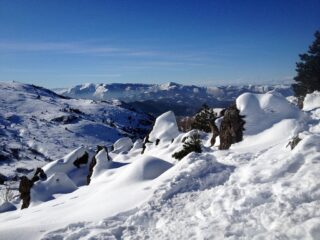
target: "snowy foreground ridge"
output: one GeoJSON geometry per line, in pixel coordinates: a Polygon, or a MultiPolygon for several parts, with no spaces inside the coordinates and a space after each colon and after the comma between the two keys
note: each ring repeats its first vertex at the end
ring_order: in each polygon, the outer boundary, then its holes
{"type": "Polygon", "coordinates": [[[85,152],[90,156],[94,154],[91,149],[79,148],[63,158],[50,163],[43,168],[48,177],[46,181],[37,181],[31,192],[31,206],[27,209],[8,212],[0,214],[0,239],[165,239],[320,239],[320,101],[319,93],[308,96],[302,112],[278,94],[256,94],[246,93],[237,98],[237,107],[246,118],[244,140],[231,146],[229,150],[220,151],[216,146],[210,147],[210,134],[200,133],[202,142],[202,153],[191,153],[180,161],[173,159],[172,154],[182,148],[182,139],[193,133],[179,133],[172,112],[167,112],[158,118],[150,135],[151,143],[147,144],[144,154],[141,156],[142,142],[131,143],[128,139],[119,139],[114,151],[110,153],[111,161],[107,161],[107,151],[101,150],[95,157],[97,162],[92,175],[90,185],[82,185],[89,166],[83,165],[78,169],[73,166],[72,162],[85,152]],[[287,143],[297,135],[302,139],[292,151],[287,143]],[[161,139],[157,146],[155,139],[161,139]]]}

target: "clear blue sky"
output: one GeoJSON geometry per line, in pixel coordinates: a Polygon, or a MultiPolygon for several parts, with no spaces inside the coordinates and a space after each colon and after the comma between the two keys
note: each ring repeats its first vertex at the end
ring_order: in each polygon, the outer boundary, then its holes
{"type": "Polygon", "coordinates": [[[267,0],[263,1],[197,0],[191,1],[183,0],[57,0],[0,0],[0,81],[15,80],[50,87],[64,87],[86,82],[105,83],[118,82],[161,83],[171,81],[187,84],[212,85],[249,83],[254,84],[264,83],[287,82],[295,75],[295,63],[298,59],[298,54],[306,51],[313,40],[313,33],[320,28],[320,0],[267,0]]]}

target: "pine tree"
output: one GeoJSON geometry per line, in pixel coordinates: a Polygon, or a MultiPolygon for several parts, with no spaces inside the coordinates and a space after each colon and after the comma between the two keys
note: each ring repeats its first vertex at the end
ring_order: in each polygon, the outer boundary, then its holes
{"type": "Polygon", "coordinates": [[[189,138],[185,140],[182,150],[173,154],[172,157],[177,159],[180,160],[187,155],[192,152],[202,153],[200,135],[197,133],[192,134],[189,138]]]}
{"type": "Polygon", "coordinates": [[[308,52],[303,54],[299,54],[300,62],[296,63],[296,67],[297,75],[294,79],[296,83],[292,85],[296,96],[300,99],[301,102],[307,93],[311,93],[316,90],[320,90],[320,33],[318,30],[314,35],[316,39],[309,48],[308,52]]]}
{"type": "Polygon", "coordinates": [[[211,109],[205,104],[204,104],[201,111],[198,112],[195,116],[194,121],[191,126],[193,130],[194,129],[195,129],[206,132],[211,132],[211,129],[210,124],[214,124],[215,119],[216,121],[217,116],[213,109],[211,109]]]}

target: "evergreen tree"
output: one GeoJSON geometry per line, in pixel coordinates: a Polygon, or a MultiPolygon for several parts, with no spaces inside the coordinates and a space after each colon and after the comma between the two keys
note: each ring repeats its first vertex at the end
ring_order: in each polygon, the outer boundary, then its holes
{"type": "Polygon", "coordinates": [[[211,132],[211,129],[210,124],[214,124],[215,119],[216,121],[217,116],[213,109],[211,109],[205,104],[204,104],[201,111],[198,112],[195,116],[194,121],[191,126],[193,130],[194,129],[197,129],[201,131],[208,132],[206,133],[211,132]]]}
{"type": "Polygon", "coordinates": [[[303,54],[299,54],[300,62],[296,63],[296,67],[297,75],[294,79],[296,83],[292,85],[296,96],[298,97],[301,102],[307,93],[310,93],[316,90],[320,90],[320,33],[318,30],[314,35],[316,39],[309,48],[308,52],[303,54]]]}
{"type": "Polygon", "coordinates": [[[189,137],[189,138],[185,140],[182,150],[173,154],[172,157],[177,159],[180,160],[187,155],[192,152],[202,153],[201,144],[201,142],[200,137],[198,133],[194,133],[194,134],[189,137]]]}

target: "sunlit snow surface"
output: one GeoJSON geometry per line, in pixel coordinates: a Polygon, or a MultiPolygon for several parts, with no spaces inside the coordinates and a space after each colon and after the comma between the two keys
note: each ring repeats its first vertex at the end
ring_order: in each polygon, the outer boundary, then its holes
{"type": "MultiPolygon", "coordinates": [[[[277,94],[271,95],[244,94],[237,99],[237,106],[248,122],[243,142],[232,145],[231,150],[220,151],[215,147],[210,147],[210,135],[200,133],[204,144],[203,152],[199,154],[192,153],[178,162],[170,156],[182,147],[182,139],[191,133],[182,133],[175,137],[173,141],[160,141],[157,147],[154,142],[148,144],[144,155],[141,155],[141,143],[135,143],[133,149],[127,153],[111,153],[112,163],[97,164],[96,172],[89,186],[80,186],[73,192],[66,194],[53,194],[53,200],[35,203],[28,209],[0,214],[0,239],[166,239],[320,239],[320,153],[319,108],[301,112],[284,98],[277,94]],[[292,151],[287,145],[290,140],[298,134],[302,140],[292,151]]],[[[165,136],[165,127],[171,117],[171,112],[158,118],[155,130],[149,135],[171,140],[172,131],[169,138],[165,136]]],[[[69,170],[68,163],[80,149],[60,160],[64,164],[60,171],[68,174],[69,170]]],[[[58,168],[58,160],[45,169],[49,174],[49,169],[58,168]]],[[[97,158],[101,161],[106,161],[106,155],[102,152],[97,158]]],[[[171,122],[169,130],[174,131],[175,122],[171,122]]],[[[308,102],[304,107],[308,110],[308,102]]]]}
{"type": "Polygon", "coordinates": [[[148,126],[140,124],[140,120],[144,121],[148,120],[148,116],[121,107],[110,102],[100,102],[91,100],[75,99],[65,99],[46,89],[31,85],[11,82],[9,83],[0,83],[0,155],[9,156],[5,159],[1,158],[0,173],[10,177],[16,175],[15,168],[20,168],[31,169],[42,166],[48,161],[62,157],[80,146],[85,146],[94,147],[99,144],[104,145],[109,145],[121,137],[129,135],[134,136],[129,130],[140,128],[148,132],[148,126]],[[10,149],[17,149],[18,156],[9,155],[10,149]],[[63,122],[60,117],[69,118],[69,121],[63,122]]]}

